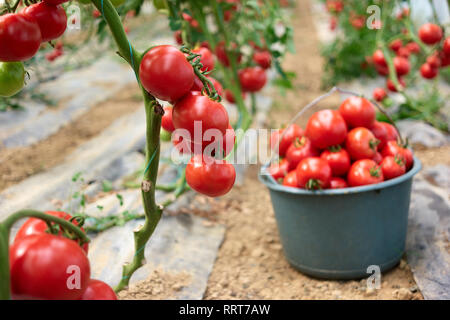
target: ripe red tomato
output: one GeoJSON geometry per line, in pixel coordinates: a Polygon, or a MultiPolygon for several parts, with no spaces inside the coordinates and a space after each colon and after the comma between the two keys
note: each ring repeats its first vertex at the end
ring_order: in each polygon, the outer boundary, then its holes
{"type": "Polygon", "coordinates": [[[184,55],[175,47],[168,45],[161,45],[150,49],[144,56],[140,64],[139,75],[142,85],[149,93],[162,100],[173,102],[184,96],[191,88],[194,82],[194,72],[192,67],[184,55]]]}
{"type": "Polygon", "coordinates": [[[401,39],[397,39],[393,40],[389,45],[389,48],[394,51],[397,52],[403,45],[403,43],[401,39]]]}
{"type": "Polygon", "coordinates": [[[48,4],[45,2],[40,2],[42,3],[37,3],[25,8],[23,11],[24,14],[33,18],[36,20],[39,26],[42,38],[42,42],[50,41],[60,37],[64,33],[66,29],[67,23],[67,18],[65,10],[60,6],[56,6],[48,4]]]}
{"type": "MultiPolygon", "coordinates": [[[[224,93],[226,100],[231,103],[235,103],[235,99],[232,92],[230,91],[232,90],[226,89],[224,93]]],[[[244,92],[242,92],[242,98],[245,99],[246,97],[246,93],[244,92]]]]}
{"type": "Polygon", "coordinates": [[[260,67],[249,67],[239,71],[239,78],[241,86],[243,91],[252,92],[256,92],[262,89],[265,85],[267,81],[267,76],[265,70],[260,67]]]}
{"type": "Polygon", "coordinates": [[[293,187],[296,188],[298,187],[297,180],[297,175],[296,170],[292,170],[294,171],[291,171],[284,177],[283,182],[283,186],[293,187]]]}
{"type": "MultiPolygon", "coordinates": [[[[27,236],[37,234],[44,234],[48,228],[47,223],[41,219],[35,218],[29,218],[19,229],[15,237],[14,242],[15,242],[27,236]]],[[[69,221],[73,218],[71,215],[65,212],[61,211],[45,211],[46,214],[61,218],[69,221]]],[[[83,245],[84,252],[88,253],[88,243],[83,245]]],[[[71,222],[76,226],[78,226],[78,223],[75,219],[71,222]]],[[[60,231],[59,234],[63,234],[60,231]]],[[[83,231],[85,229],[81,228],[83,231]]]]}
{"type": "Polygon", "coordinates": [[[178,45],[182,45],[183,44],[182,35],[182,31],[180,30],[178,30],[174,32],[174,36],[175,40],[178,45]]]}
{"type": "Polygon", "coordinates": [[[311,157],[315,157],[319,155],[318,151],[314,147],[313,148],[309,139],[304,136],[300,138],[296,137],[288,149],[286,153],[286,157],[289,162],[289,169],[291,170],[295,169],[300,161],[306,158],[311,157]]]}
{"type": "Polygon", "coordinates": [[[331,168],[326,161],[320,158],[316,157],[311,157],[302,160],[298,165],[296,169],[298,185],[299,187],[311,190],[324,189],[328,187],[332,174],[331,168]]]}
{"type": "Polygon", "coordinates": [[[317,148],[323,149],[343,143],[345,141],[347,134],[347,126],[345,120],[338,111],[326,109],[317,112],[312,115],[308,121],[305,134],[311,141],[312,145],[317,148]]]}
{"type": "Polygon", "coordinates": [[[270,52],[266,51],[258,51],[254,53],[253,57],[253,61],[258,64],[258,65],[264,69],[266,69],[270,68],[271,64],[271,60],[272,58],[270,52]]]}
{"type": "MultiPolygon", "coordinates": [[[[218,43],[215,50],[215,53],[218,59],[223,65],[227,67],[230,66],[230,61],[225,49],[225,43],[226,42],[222,41],[218,43]]],[[[237,57],[236,58],[238,63],[241,61],[242,57],[241,53],[237,52],[239,53],[236,53],[237,57]]],[[[234,42],[232,45],[232,49],[234,50],[238,47],[237,46],[234,42]]]]}
{"type": "Polygon", "coordinates": [[[213,55],[209,49],[204,47],[200,47],[191,51],[196,54],[200,54],[200,60],[203,66],[202,71],[211,71],[214,69],[215,63],[214,57],[213,55]]]}
{"type": "Polygon", "coordinates": [[[278,154],[283,157],[286,155],[288,149],[292,143],[296,138],[300,138],[305,134],[302,128],[295,124],[293,124],[286,129],[281,129],[272,133],[270,141],[270,145],[272,150],[276,147],[281,136],[283,135],[284,131],[286,131],[282,139],[279,144],[278,149],[278,154]]]}
{"type": "MultiPolygon", "coordinates": [[[[395,86],[394,82],[391,81],[391,79],[387,79],[387,81],[386,85],[389,90],[393,92],[397,92],[397,88],[395,86]]],[[[406,87],[406,84],[403,79],[404,78],[398,77],[398,80],[401,87],[404,88],[406,87]]]]}
{"type": "Polygon", "coordinates": [[[349,131],[346,142],[346,148],[352,160],[367,159],[371,159],[375,156],[379,142],[375,137],[372,132],[368,129],[363,127],[359,127],[349,131]]]}
{"type": "Polygon", "coordinates": [[[383,158],[380,152],[376,152],[375,156],[371,159],[374,161],[378,164],[380,164],[383,159],[383,158]]]}
{"type": "Polygon", "coordinates": [[[209,97],[196,94],[192,92],[190,92],[181,99],[176,102],[173,109],[172,118],[175,129],[185,129],[189,131],[193,142],[195,135],[194,129],[195,121],[200,122],[200,123],[203,134],[209,129],[218,129],[224,136],[229,124],[229,120],[227,111],[219,102],[211,100],[209,97]]]}
{"type": "Polygon", "coordinates": [[[384,88],[375,88],[373,91],[373,96],[374,100],[375,100],[379,102],[383,101],[387,96],[387,94],[384,88]]]}
{"type": "Polygon", "coordinates": [[[344,5],[342,1],[338,0],[327,0],[326,3],[327,12],[328,11],[334,13],[338,13],[342,11],[344,5]]]}
{"type": "Polygon", "coordinates": [[[405,160],[404,162],[403,158],[390,156],[386,156],[381,162],[381,167],[383,174],[385,180],[387,180],[395,178],[404,174],[406,171],[405,160]]]}
{"type": "Polygon", "coordinates": [[[348,184],[352,187],[374,184],[382,182],[384,180],[383,173],[380,168],[375,161],[368,159],[363,159],[357,161],[353,163],[348,173],[347,178],[348,184]]]}
{"type": "Polygon", "coordinates": [[[373,125],[370,129],[371,131],[375,137],[377,139],[380,141],[378,145],[378,150],[382,150],[382,149],[388,140],[392,140],[388,134],[388,130],[389,130],[386,125],[382,122],[375,121],[373,125]]]}
{"type": "Polygon", "coordinates": [[[428,57],[427,56],[426,62],[433,68],[439,68],[441,66],[441,62],[438,51],[434,53],[428,57]]]}
{"type": "Polygon", "coordinates": [[[421,50],[419,44],[418,44],[415,42],[410,42],[404,46],[408,49],[408,50],[410,53],[414,53],[415,54],[420,53],[421,50]]]}
{"type": "Polygon", "coordinates": [[[165,130],[169,132],[173,132],[175,129],[172,118],[173,109],[171,106],[167,106],[163,108],[165,112],[161,120],[161,125],[165,130]]]}
{"type": "MultiPolygon", "coordinates": [[[[394,126],[392,124],[385,122],[380,122],[380,124],[386,128],[387,134],[386,142],[389,141],[393,140],[397,140],[398,136],[398,133],[394,126]]],[[[384,148],[384,145],[383,146],[384,148]]]]}
{"type": "Polygon", "coordinates": [[[441,51],[439,54],[440,59],[441,63],[441,68],[442,68],[446,67],[450,65],[450,54],[446,54],[445,52],[441,51]]]}
{"type": "Polygon", "coordinates": [[[450,37],[447,37],[444,42],[443,47],[443,51],[446,55],[450,55],[450,37]]]}
{"type": "Polygon", "coordinates": [[[275,180],[283,179],[287,174],[289,171],[289,164],[288,160],[286,158],[282,159],[277,163],[272,163],[269,168],[269,172],[275,180]]]}
{"type": "Polygon", "coordinates": [[[109,285],[102,281],[94,279],[90,279],[89,283],[86,289],[80,299],[81,300],[117,300],[117,297],[114,291],[109,285]]]}
{"type": "Polygon", "coordinates": [[[15,14],[7,14],[0,16],[0,61],[5,62],[18,62],[27,60],[33,57],[39,49],[42,39],[39,26],[36,20],[21,13],[17,13],[15,14]]]}
{"type": "Polygon", "coordinates": [[[402,158],[405,162],[406,169],[409,170],[413,165],[413,155],[411,150],[407,148],[401,146],[395,141],[388,141],[383,149],[381,153],[383,157],[392,156],[397,156],[398,158],[402,158]]]}
{"type": "Polygon", "coordinates": [[[420,72],[423,78],[428,79],[432,79],[436,77],[437,76],[439,72],[438,68],[436,68],[432,67],[429,63],[425,63],[421,66],[420,71],[420,72]]]}
{"type": "Polygon", "coordinates": [[[66,238],[43,233],[44,234],[34,234],[21,238],[14,242],[10,248],[10,261],[11,289],[14,299],[76,300],[80,298],[89,283],[90,275],[90,267],[88,259],[85,253],[77,243],[66,238]]]}
{"type": "Polygon", "coordinates": [[[210,197],[216,197],[224,195],[230,191],[234,184],[236,175],[234,167],[230,164],[223,160],[217,160],[209,156],[195,155],[189,162],[186,167],[186,180],[189,186],[194,190],[210,197]]]}
{"type": "Polygon", "coordinates": [[[402,76],[408,74],[410,70],[410,65],[408,59],[405,58],[400,56],[397,56],[393,58],[393,61],[396,72],[398,76],[402,76]]]}
{"type": "Polygon", "coordinates": [[[377,65],[385,67],[387,67],[387,63],[384,57],[384,55],[381,49],[377,49],[373,54],[372,59],[373,57],[373,62],[377,65]]]}
{"type": "Polygon", "coordinates": [[[367,99],[360,97],[353,96],[343,101],[339,108],[340,113],[346,122],[349,128],[359,127],[363,127],[370,128],[375,121],[375,109],[371,103],[367,99]]]}
{"type": "Polygon", "coordinates": [[[332,177],[330,180],[330,189],[348,188],[348,185],[345,179],[338,177],[332,177]]]}
{"type": "Polygon", "coordinates": [[[407,47],[402,47],[397,51],[397,55],[406,59],[408,59],[410,55],[410,51],[409,50],[407,47]]]}
{"type": "Polygon", "coordinates": [[[426,23],[420,27],[418,34],[421,41],[425,43],[425,44],[432,45],[438,43],[442,38],[443,34],[442,30],[438,25],[431,23],[426,23]]]}
{"type": "Polygon", "coordinates": [[[340,149],[335,151],[331,150],[327,150],[323,151],[320,157],[328,163],[332,171],[332,176],[344,176],[348,172],[351,163],[349,154],[344,148],[338,148],[340,149]]]}

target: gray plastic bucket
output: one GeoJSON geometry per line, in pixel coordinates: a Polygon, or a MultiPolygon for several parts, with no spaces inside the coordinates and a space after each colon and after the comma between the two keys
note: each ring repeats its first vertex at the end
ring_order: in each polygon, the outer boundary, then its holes
{"type": "Polygon", "coordinates": [[[398,263],[404,253],[413,176],[421,170],[421,162],[414,156],[414,164],[410,171],[400,177],[377,184],[352,188],[312,191],[287,187],[277,184],[271,176],[263,173],[268,165],[262,168],[259,178],[270,189],[270,194],[285,255],[290,264],[307,275],[328,279],[355,279],[367,277],[373,272],[368,271],[369,266],[378,266],[382,272],[390,269],[398,263]]]}

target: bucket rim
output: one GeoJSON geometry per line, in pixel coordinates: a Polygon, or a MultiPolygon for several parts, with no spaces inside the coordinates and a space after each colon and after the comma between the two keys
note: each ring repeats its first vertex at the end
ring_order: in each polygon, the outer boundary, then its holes
{"type": "Polygon", "coordinates": [[[259,180],[269,188],[269,189],[287,193],[312,196],[327,195],[338,195],[359,193],[364,192],[382,189],[399,184],[414,177],[422,168],[422,163],[415,155],[414,158],[413,167],[402,176],[375,184],[356,187],[352,187],[337,189],[313,190],[309,190],[284,186],[277,183],[271,175],[262,173],[269,167],[269,163],[262,166],[258,175],[259,180]]]}

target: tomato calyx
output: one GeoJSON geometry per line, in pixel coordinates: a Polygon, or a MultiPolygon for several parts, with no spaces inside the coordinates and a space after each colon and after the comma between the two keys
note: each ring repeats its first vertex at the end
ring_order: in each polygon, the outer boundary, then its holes
{"type": "Polygon", "coordinates": [[[406,165],[406,161],[403,156],[402,156],[398,154],[394,156],[394,160],[396,164],[397,163],[400,166],[404,166],[406,165]]]}
{"type": "Polygon", "coordinates": [[[371,140],[369,141],[369,145],[372,150],[377,150],[377,148],[381,141],[377,139],[373,140],[371,140]]]}
{"type": "Polygon", "coordinates": [[[381,171],[380,167],[373,167],[369,169],[369,172],[372,177],[374,177],[379,178],[381,175],[381,171]]]}
{"type": "MultiPolygon", "coordinates": [[[[79,236],[69,229],[64,227],[63,225],[47,220],[45,220],[46,224],[47,224],[47,228],[45,232],[54,235],[58,236],[62,236],[70,240],[74,240],[75,241],[79,239],[79,236]]],[[[84,217],[78,216],[72,216],[68,221],[81,229],[84,224],[85,220],[84,217]]],[[[83,245],[82,241],[79,242],[80,246],[84,246],[83,245]]]]}
{"type": "Polygon", "coordinates": [[[320,181],[321,180],[315,179],[309,179],[305,185],[305,189],[310,190],[320,190],[322,189],[322,185],[320,181]]]}
{"type": "Polygon", "coordinates": [[[300,137],[302,138],[296,137],[294,140],[294,144],[295,148],[301,148],[305,145],[307,141],[305,136],[300,137]]]}
{"type": "Polygon", "coordinates": [[[342,148],[341,145],[333,145],[335,146],[331,146],[327,148],[330,152],[336,153],[340,151],[341,151],[342,148]]]}

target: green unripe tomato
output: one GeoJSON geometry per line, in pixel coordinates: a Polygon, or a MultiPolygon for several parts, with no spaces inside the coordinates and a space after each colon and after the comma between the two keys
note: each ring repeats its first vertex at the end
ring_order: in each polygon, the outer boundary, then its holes
{"type": "Polygon", "coordinates": [[[161,141],[163,141],[167,142],[171,140],[171,133],[167,131],[162,128],[161,127],[160,133],[160,137],[161,141]]]}
{"type": "Polygon", "coordinates": [[[20,91],[24,86],[25,70],[22,62],[0,62],[0,96],[4,97],[8,97],[12,96],[20,91]]]}
{"type": "Polygon", "coordinates": [[[153,0],[153,3],[156,9],[160,10],[164,10],[169,8],[168,7],[166,0],[153,0]]]}
{"type": "Polygon", "coordinates": [[[126,0],[110,0],[114,7],[116,7],[116,8],[125,3],[126,0]]]}

